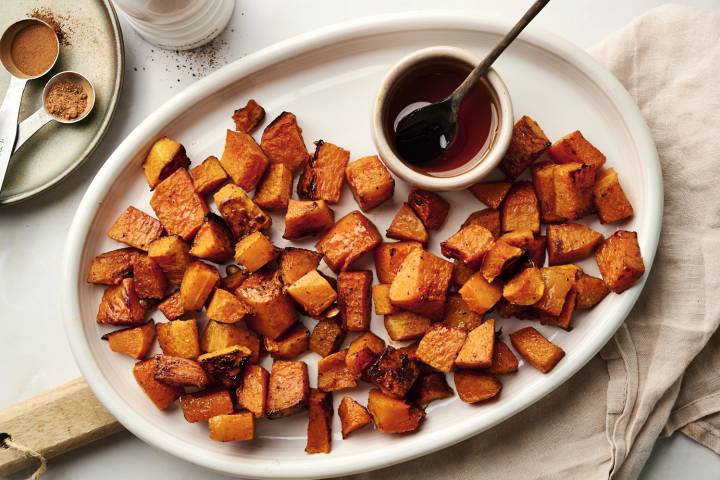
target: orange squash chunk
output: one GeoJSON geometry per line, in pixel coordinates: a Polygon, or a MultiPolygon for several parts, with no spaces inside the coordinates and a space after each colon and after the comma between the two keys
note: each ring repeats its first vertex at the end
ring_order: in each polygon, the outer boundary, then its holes
{"type": "Polygon", "coordinates": [[[556,213],[555,208],[556,201],[555,182],[555,170],[557,165],[551,162],[542,162],[532,166],[532,176],[533,184],[537,197],[542,221],[546,223],[553,223],[560,222],[564,219],[556,213]]]}
{"type": "Polygon", "coordinates": [[[392,282],[389,295],[392,303],[397,306],[436,320],[442,319],[446,299],[453,271],[452,264],[423,250],[413,250],[405,259],[392,282]]]}
{"type": "Polygon", "coordinates": [[[419,375],[419,369],[415,362],[407,354],[392,347],[388,346],[374,363],[367,368],[366,373],[367,379],[378,387],[384,394],[392,396],[396,398],[403,398],[411,387],[419,375]]]}
{"type": "Polygon", "coordinates": [[[242,379],[241,386],[236,389],[236,395],[239,405],[252,413],[255,418],[260,418],[265,415],[267,400],[267,390],[269,374],[261,365],[246,365],[242,373],[242,379]]]}
{"type": "Polygon", "coordinates": [[[324,277],[316,270],[312,270],[286,288],[286,292],[308,312],[312,316],[318,316],[334,303],[337,298],[337,294],[335,290],[325,277],[324,277]]]}
{"type": "Polygon", "coordinates": [[[312,201],[302,201],[290,199],[285,217],[285,230],[282,238],[291,239],[298,239],[310,236],[315,236],[323,233],[330,229],[334,223],[334,213],[324,200],[312,201]]]}
{"type": "Polygon", "coordinates": [[[135,281],[131,278],[125,278],[120,285],[112,286],[108,287],[103,294],[101,302],[99,306],[96,318],[98,323],[114,325],[136,325],[144,323],[147,310],[140,303],[140,299],[135,289],[135,281]]]}
{"type": "Polygon", "coordinates": [[[371,294],[372,272],[368,270],[360,270],[356,271],[344,271],[339,274],[337,280],[337,291],[338,305],[343,327],[347,331],[365,331],[369,329],[371,318],[371,294]]]}
{"type": "Polygon", "coordinates": [[[416,357],[424,363],[434,368],[443,372],[448,372],[452,370],[455,361],[458,354],[466,340],[467,332],[461,329],[447,326],[441,323],[435,323],[427,332],[420,341],[416,353],[416,357]]]}
{"type": "Polygon", "coordinates": [[[545,284],[539,268],[531,267],[522,271],[505,284],[503,288],[503,297],[513,304],[526,306],[535,304],[541,299],[545,291],[545,284]]]}
{"type": "Polygon", "coordinates": [[[262,177],[262,176],[270,162],[265,154],[255,141],[249,134],[239,131],[227,130],[225,147],[220,160],[221,165],[228,174],[235,184],[247,191],[253,190],[262,177]]]}
{"type": "Polygon", "coordinates": [[[399,311],[391,302],[389,296],[390,284],[377,284],[372,287],[372,294],[375,314],[380,315],[388,315],[399,311]]]}
{"type": "Polygon", "coordinates": [[[245,237],[236,243],[235,248],[235,261],[249,272],[255,272],[273,260],[277,255],[277,250],[268,237],[259,231],[256,231],[245,237]]]}
{"type": "Polygon", "coordinates": [[[225,263],[231,260],[233,256],[233,249],[232,234],[222,219],[218,216],[214,214],[210,214],[198,231],[195,237],[189,253],[195,257],[204,259],[218,263],[225,263]]]}
{"type": "Polygon", "coordinates": [[[332,319],[318,321],[313,329],[310,336],[309,345],[310,350],[323,357],[325,357],[335,352],[337,352],[346,336],[345,332],[338,323],[332,319]]]}
{"type": "Polygon", "coordinates": [[[298,315],[292,300],[283,290],[283,286],[275,272],[259,271],[251,275],[235,292],[238,296],[250,309],[253,315],[246,319],[247,326],[259,334],[275,340],[298,320],[298,315]]]}
{"type": "Polygon", "coordinates": [[[338,413],[341,423],[342,438],[345,439],[353,432],[371,423],[372,419],[369,414],[366,408],[349,396],[344,396],[338,408],[338,413]]]}
{"type": "Polygon", "coordinates": [[[135,380],[148,397],[159,410],[164,410],[172,404],[178,397],[184,393],[184,389],[180,387],[170,386],[157,381],[154,376],[156,362],[156,358],[154,357],[147,360],[141,361],[136,363],[133,368],[133,373],[135,380]]]}
{"type": "Polygon", "coordinates": [[[316,144],[316,149],[312,158],[306,163],[298,181],[297,192],[300,197],[312,200],[324,200],[332,205],[339,202],[345,178],[343,173],[348,164],[350,152],[333,144],[319,140],[316,144]]]}
{"type": "Polygon", "coordinates": [[[305,451],[310,454],[317,453],[330,453],[331,449],[332,435],[333,403],[332,394],[313,389],[310,393],[309,400],[309,414],[306,446],[305,451]]]}
{"type": "Polygon", "coordinates": [[[167,137],[162,137],[154,143],[147,155],[143,163],[143,169],[151,189],[155,188],[159,183],[179,168],[187,168],[190,162],[182,145],[167,137]]]}
{"type": "Polygon", "coordinates": [[[476,271],[468,266],[463,262],[459,260],[455,259],[453,263],[453,272],[452,279],[455,286],[459,288],[463,286],[476,271]]]}
{"type": "Polygon", "coordinates": [[[448,296],[444,317],[442,321],[446,326],[457,328],[469,332],[481,324],[483,319],[482,315],[473,311],[458,293],[451,293],[448,296]]]}
{"type": "Polygon", "coordinates": [[[577,266],[571,265],[562,265],[542,268],[540,271],[545,286],[545,290],[540,300],[534,304],[534,308],[549,315],[554,316],[560,315],[568,293],[575,285],[581,271],[577,266]]]}
{"type": "Polygon", "coordinates": [[[155,327],[154,322],[150,321],[141,326],[122,329],[107,334],[102,337],[103,340],[107,340],[111,350],[115,352],[127,355],[138,360],[144,358],[152,347],[155,337],[155,327]]]}
{"type": "Polygon", "coordinates": [[[494,347],[493,356],[491,366],[486,370],[490,373],[495,374],[507,374],[517,372],[519,363],[517,358],[507,344],[501,341],[496,339],[494,347]]]}
{"type": "Polygon", "coordinates": [[[469,189],[474,196],[480,201],[492,209],[498,209],[511,187],[511,182],[501,181],[499,182],[491,182],[479,183],[470,187],[469,189]]]}
{"type": "Polygon", "coordinates": [[[576,309],[581,310],[587,310],[592,308],[605,298],[608,294],[610,290],[609,289],[602,279],[582,273],[575,286],[578,295],[576,309]]]}
{"type": "Polygon", "coordinates": [[[515,179],[522,173],[546,151],[551,144],[547,137],[535,120],[526,115],[518,120],[514,125],[510,144],[500,166],[501,170],[510,178],[515,179]]]}
{"type": "Polygon", "coordinates": [[[268,393],[266,415],[270,419],[295,414],[307,408],[310,393],[307,366],[303,361],[287,361],[277,360],[273,363],[268,385],[268,393]]]}
{"type": "Polygon", "coordinates": [[[534,367],[544,373],[551,371],[558,362],[565,356],[565,352],[559,347],[548,340],[532,327],[526,327],[510,334],[510,337],[513,347],[534,367]]]}
{"type": "Polygon", "coordinates": [[[603,235],[584,225],[572,223],[558,225],[549,225],[546,232],[547,236],[547,248],[549,263],[551,265],[557,265],[571,263],[579,261],[592,255],[594,251],[603,240],[603,235]]]}
{"type": "Polygon", "coordinates": [[[232,414],[225,414],[212,417],[208,419],[209,435],[210,439],[221,442],[240,441],[248,441],[254,439],[254,418],[252,412],[240,412],[232,414]]]}
{"type": "Polygon", "coordinates": [[[186,420],[190,423],[206,420],[219,415],[228,415],[233,413],[233,405],[229,390],[213,390],[211,391],[203,391],[196,393],[182,395],[180,398],[180,405],[186,420]]]}
{"type": "Polygon", "coordinates": [[[492,284],[487,281],[481,272],[476,272],[463,286],[459,291],[462,298],[472,310],[477,313],[482,314],[491,309],[499,301],[502,296],[502,288],[498,285],[492,284]]]}
{"type": "Polygon", "coordinates": [[[212,352],[236,345],[247,348],[251,352],[250,357],[250,362],[257,362],[259,357],[260,345],[260,341],[256,334],[251,331],[233,324],[227,324],[209,320],[203,332],[200,342],[200,347],[203,352],[212,352]]]}
{"type": "Polygon", "coordinates": [[[345,173],[347,181],[355,199],[362,211],[367,211],[379,205],[393,196],[395,183],[393,178],[385,166],[376,155],[361,158],[349,164],[346,168],[345,173]]]}
{"type": "Polygon", "coordinates": [[[158,305],[158,310],[160,310],[168,320],[176,320],[182,317],[186,312],[179,289],[169,296],[158,305]]]}
{"type": "Polygon", "coordinates": [[[200,354],[200,349],[197,322],[194,318],[187,320],[176,320],[165,323],[161,323],[156,326],[158,341],[161,349],[165,355],[189,359],[196,359],[200,354]]]}
{"type": "Polygon", "coordinates": [[[427,243],[428,239],[428,234],[425,226],[408,204],[405,202],[396,214],[386,232],[386,237],[404,241],[412,241],[419,242],[423,244],[427,243]]]}
{"type": "Polygon", "coordinates": [[[444,223],[450,210],[450,205],[446,200],[436,193],[419,189],[413,189],[409,195],[407,202],[422,222],[427,229],[434,230],[439,229],[444,223]]]}
{"type": "Polygon", "coordinates": [[[250,313],[250,309],[238,298],[234,294],[223,289],[217,288],[213,294],[207,309],[207,314],[208,318],[222,323],[236,323],[242,320],[250,313]]]}
{"type": "Polygon", "coordinates": [[[184,307],[186,311],[201,310],[217,285],[220,280],[220,276],[216,268],[202,262],[198,261],[191,263],[186,270],[180,287],[180,291],[184,307]]]}
{"type": "Polygon", "coordinates": [[[246,133],[251,133],[265,118],[265,109],[257,103],[254,99],[249,99],[245,106],[234,111],[232,117],[235,124],[235,130],[246,133]]]}
{"type": "Polygon", "coordinates": [[[486,368],[491,366],[493,357],[495,338],[495,325],[493,319],[489,319],[481,325],[477,327],[467,334],[467,338],[459,351],[455,360],[455,366],[462,368],[486,368]]]}
{"type": "Polygon", "coordinates": [[[596,171],[600,169],[604,164],[606,160],[605,155],[601,152],[588,141],[584,137],[580,131],[574,131],[558,140],[548,149],[548,153],[554,162],[561,164],[570,163],[581,163],[590,166],[596,171]]]}
{"type": "Polygon", "coordinates": [[[118,218],[108,231],[108,236],[112,239],[117,241],[147,252],[149,244],[163,235],[163,226],[160,221],[133,207],[129,206],[118,218]]]}
{"type": "Polygon", "coordinates": [[[423,408],[433,401],[452,397],[454,392],[447,383],[445,374],[438,372],[428,372],[421,375],[408,393],[408,401],[413,404],[423,408]]]}
{"type": "Polygon", "coordinates": [[[493,235],[493,237],[498,238],[501,233],[501,220],[500,211],[494,209],[488,208],[471,213],[460,228],[468,227],[472,225],[476,225],[481,226],[489,230],[493,235]]]}
{"type": "Polygon", "coordinates": [[[511,245],[502,239],[500,239],[492,245],[483,259],[480,271],[487,281],[492,283],[496,278],[500,276],[507,267],[511,264],[513,260],[520,258],[524,252],[522,249],[511,245]]]}
{"type": "Polygon", "coordinates": [[[385,342],[379,337],[371,332],[366,332],[358,337],[349,345],[346,357],[346,364],[350,370],[358,377],[382,354],[385,348],[385,342]]]}
{"type": "Polygon", "coordinates": [[[321,254],[315,251],[291,247],[286,247],[281,251],[280,255],[278,268],[283,284],[288,285],[292,284],[310,271],[317,269],[322,258],[321,254]]]}
{"type": "Polygon", "coordinates": [[[137,255],[133,262],[133,277],[135,281],[135,288],[137,293],[140,298],[149,299],[160,299],[164,298],[168,283],[166,278],[161,268],[153,259],[146,255],[137,255]]]}
{"type": "Polygon", "coordinates": [[[104,285],[117,285],[121,283],[122,279],[131,275],[133,268],[133,261],[141,252],[134,248],[122,248],[103,253],[95,257],[88,272],[87,281],[89,283],[104,285]]]}
{"type": "Polygon", "coordinates": [[[296,116],[289,112],[283,112],[278,116],[264,129],[261,140],[261,147],[272,163],[282,163],[293,172],[297,171],[301,167],[305,164],[309,156],[302,135],[302,131],[297,122],[296,116]]]}
{"type": "Polygon", "coordinates": [[[600,220],[604,224],[623,221],[628,219],[633,216],[634,211],[623,190],[620,184],[617,172],[612,168],[608,168],[600,173],[594,186],[593,191],[593,197],[598,216],[600,220]]]}
{"type": "Polygon", "coordinates": [[[574,312],[576,310],[577,296],[578,296],[577,291],[573,288],[568,292],[560,314],[555,316],[545,314],[540,316],[540,322],[544,325],[550,325],[559,327],[567,330],[571,330],[571,325],[574,312]]]}
{"type": "Polygon", "coordinates": [[[397,312],[385,315],[384,320],[384,325],[387,332],[391,339],[395,341],[399,341],[412,340],[420,338],[427,332],[431,324],[431,319],[416,313],[409,311],[402,310],[397,312]]]}
{"type": "Polygon", "coordinates": [[[477,370],[457,369],[454,374],[455,385],[458,395],[463,402],[474,404],[491,399],[499,395],[502,388],[502,383],[492,374],[477,370]]]}
{"type": "Polygon", "coordinates": [[[280,211],[287,210],[292,190],[292,184],[293,178],[292,173],[283,163],[273,163],[269,167],[265,175],[257,188],[253,199],[256,204],[262,208],[269,211],[280,211]]]}
{"type": "Polygon", "coordinates": [[[614,293],[620,293],[631,287],[644,273],[645,269],[638,242],[636,232],[618,230],[605,240],[597,250],[595,257],[604,282],[614,293]]]}
{"type": "Polygon", "coordinates": [[[156,356],[155,374],[155,379],[168,385],[186,387],[194,387],[199,389],[203,389],[210,385],[211,380],[204,368],[195,360],[176,357],[161,354],[156,356]]]}
{"type": "Polygon", "coordinates": [[[239,239],[255,231],[270,229],[272,222],[271,218],[262,211],[248,196],[243,189],[233,184],[227,184],[214,194],[213,198],[222,216],[236,239],[239,239]]]}
{"type": "Polygon", "coordinates": [[[200,196],[206,196],[213,193],[225,183],[229,178],[219,161],[215,156],[209,156],[200,164],[191,169],[190,173],[195,190],[200,196]]]}
{"type": "Polygon", "coordinates": [[[332,354],[331,354],[319,360],[317,365],[318,377],[317,385],[319,390],[329,392],[346,389],[352,389],[357,387],[357,376],[347,366],[346,361],[347,353],[346,349],[332,354]]]}
{"type": "Polygon", "coordinates": [[[380,234],[370,220],[358,211],[354,211],[341,218],[316,244],[317,251],[323,254],[325,262],[335,273],[345,270],[364,254],[374,250],[382,241],[380,234]]]}
{"type": "Polygon", "coordinates": [[[412,241],[403,241],[401,242],[383,243],[375,250],[374,259],[378,280],[382,283],[391,284],[405,259],[411,251],[422,250],[422,244],[412,241]]]}
{"type": "Polygon", "coordinates": [[[300,356],[308,350],[310,333],[303,324],[297,323],[276,339],[264,338],[264,345],[266,350],[274,359],[287,360],[300,356]]]}
{"type": "Polygon", "coordinates": [[[195,235],[202,225],[209,209],[203,198],[196,193],[191,177],[186,169],[178,169],[157,186],[150,201],[151,206],[160,221],[170,235],[178,235],[185,240],[189,240],[195,235]]]}
{"type": "Polygon", "coordinates": [[[165,274],[170,284],[176,285],[180,284],[187,268],[193,260],[189,253],[190,247],[178,236],[169,236],[160,238],[149,245],[148,256],[158,264],[165,274]]]}
{"type": "Polygon", "coordinates": [[[379,432],[386,433],[403,433],[416,430],[419,426],[424,416],[424,410],[410,405],[402,400],[397,399],[384,394],[379,390],[373,389],[369,392],[368,403],[368,410],[379,432]]]}
{"type": "Polygon", "coordinates": [[[579,163],[569,163],[565,164],[556,165],[553,171],[554,173],[555,205],[554,210],[555,214],[561,218],[568,220],[576,220],[592,210],[593,206],[593,186],[595,182],[595,170],[591,167],[587,165],[579,163]]]}
{"type": "Polygon", "coordinates": [[[516,182],[511,189],[504,201],[501,211],[501,226],[503,232],[507,232],[526,229],[531,231],[536,234],[540,232],[540,217],[538,205],[538,200],[531,182],[516,182]]]}
{"type": "Polygon", "coordinates": [[[460,260],[473,269],[478,268],[481,264],[485,255],[492,249],[494,242],[494,237],[491,231],[484,227],[479,225],[469,225],[462,228],[445,241],[441,243],[441,250],[443,255],[449,258],[454,258],[460,260]]]}

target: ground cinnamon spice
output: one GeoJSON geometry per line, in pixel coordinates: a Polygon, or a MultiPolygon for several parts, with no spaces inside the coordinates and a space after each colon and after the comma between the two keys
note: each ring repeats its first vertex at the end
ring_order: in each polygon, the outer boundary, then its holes
{"type": "Polygon", "coordinates": [[[80,84],[68,81],[60,81],[51,86],[45,101],[45,108],[51,114],[66,120],[71,120],[76,118],[84,112],[87,106],[87,94],[84,89],[80,84]]]}
{"type": "Polygon", "coordinates": [[[16,68],[26,75],[34,77],[43,73],[49,69],[54,63],[58,53],[58,43],[56,39],[55,32],[47,26],[36,23],[27,26],[18,32],[13,39],[10,50],[12,61],[16,68]]]}

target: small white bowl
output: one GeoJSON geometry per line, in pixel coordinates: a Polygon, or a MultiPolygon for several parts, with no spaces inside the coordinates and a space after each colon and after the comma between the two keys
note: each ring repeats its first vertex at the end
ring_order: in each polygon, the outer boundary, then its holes
{"type": "Polygon", "coordinates": [[[509,145],[514,122],[512,104],[506,85],[494,69],[490,70],[486,76],[488,83],[497,102],[498,123],[493,142],[489,149],[480,152],[471,162],[476,164],[468,170],[455,176],[443,177],[424,174],[411,168],[396,155],[386,134],[385,123],[385,109],[387,105],[387,97],[393,86],[406,72],[420,64],[439,58],[451,58],[459,60],[473,68],[482,60],[467,50],[449,46],[438,46],[419,50],[403,58],[390,70],[381,83],[376,99],[373,111],[371,125],[374,143],[381,158],[387,167],[396,175],[408,183],[424,189],[436,191],[450,191],[464,189],[482,180],[499,164],[509,145]]]}

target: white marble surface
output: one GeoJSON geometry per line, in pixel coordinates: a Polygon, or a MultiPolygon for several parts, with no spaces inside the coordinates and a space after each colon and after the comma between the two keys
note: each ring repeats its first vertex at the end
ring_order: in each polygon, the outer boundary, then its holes
{"type": "MultiPolygon", "coordinates": [[[[0,338],[0,346],[5,360],[0,363],[0,408],[29,397],[77,377],[79,373],[66,341],[60,317],[60,266],[66,232],[84,190],[103,161],[121,140],[154,109],[196,79],[198,75],[278,41],[328,24],[374,14],[442,7],[478,15],[489,14],[518,18],[526,2],[453,0],[367,0],[360,2],[329,0],[239,0],[231,24],[221,37],[219,51],[212,60],[208,55],[179,55],[163,52],[144,42],[123,20],[123,30],[126,47],[126,78],[122,101],[110,132],[92,159],[58,187],[26,203],[0,210],[0,319],[5,327],[0,338]]],[[[46,479],[134,478],[213,479],[221,477],[147,446],[129,434],[122,434],[71,454],[51,463],[46,479]]],[[[589,47],[643,12],[665,2],[650,0],[600,2],[596,0],[554,0],[536,20],[538,24],[550,29],[584,47],[589,47]]],[[[720,458],[681,435],[659,441],[643,475],[643,479],[720,479],[720,458]]],[[[685,3],[711,9],[720,7],[718,0],[692,0],[685,3]]]]}

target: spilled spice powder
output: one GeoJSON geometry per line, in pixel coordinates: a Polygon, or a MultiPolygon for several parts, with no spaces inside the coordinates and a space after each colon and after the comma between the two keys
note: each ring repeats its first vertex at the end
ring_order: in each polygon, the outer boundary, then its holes
{"type": "Polygon", "coordinates": [[[51,114],[57,117],[67,120],[71,120],[76,118],[84,112],[87,106],[87,94],[80,84],[68,81],[60,81],[51,86],[45,101],[45,108],[51,114]]]}
{"type": "Polygon", "coordinates": [[[56,14],[47,8],[36,8],[29,12],[29,16],[33,17],[46,23],[52,27],[61,46],[70,46],[70,34],[73,30],[69,23],[68,18],[61,15],[56,14]]]}

